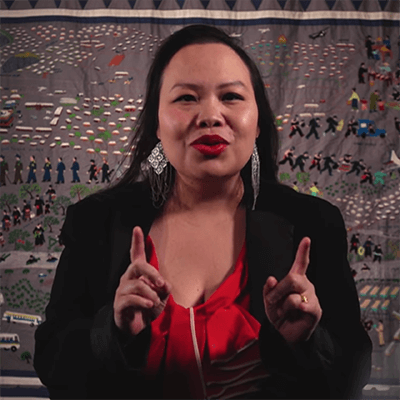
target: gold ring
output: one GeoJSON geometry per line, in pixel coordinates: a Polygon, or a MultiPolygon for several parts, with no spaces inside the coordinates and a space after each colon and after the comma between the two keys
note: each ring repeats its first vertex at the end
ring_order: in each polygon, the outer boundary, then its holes
{"type": "Polygon", "coordinates": [[[308,298],[304,295],[300,295],[301,297],[301,302],[306,303],[308,303],[308,298]]]}

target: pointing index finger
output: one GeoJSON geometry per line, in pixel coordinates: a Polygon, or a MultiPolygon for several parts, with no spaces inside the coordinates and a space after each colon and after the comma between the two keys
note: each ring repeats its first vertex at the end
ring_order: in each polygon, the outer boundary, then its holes
{"type": "Polygon", "coordinates": [[[133,230],[131,247],[130,252],[131,263],[137,260],[141,260],[146,261],[145,245],[144,240],[144,235],[142,229],[138,226],[136,226],[133,230]]]}
{"type": "Polygon", "coordinates": [[[310,238],[306,237],[304,237],[301,241],[300,243],[297,251],[295,260],[291,269],[290,272],[302,275],[305,275],[306,272],[308,267],[311,242],[310,238]]]}

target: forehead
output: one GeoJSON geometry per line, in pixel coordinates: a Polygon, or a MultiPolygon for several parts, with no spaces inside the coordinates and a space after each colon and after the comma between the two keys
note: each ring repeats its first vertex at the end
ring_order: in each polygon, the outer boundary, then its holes
{"type": "Polygon", "coordinates": [[[195,44],[186,46],[179,50],[172,58],[164,71],[163,77],[163,81],[171,81],[192,79],[192,80],[208,78],[206,80],[227,80],[232,81],[239,79],[246,84],[251,84],[251,78],[248,68],[241,58],[233,49],[226,45],[221,43],[208,43],[204,44],[195,44]]]}

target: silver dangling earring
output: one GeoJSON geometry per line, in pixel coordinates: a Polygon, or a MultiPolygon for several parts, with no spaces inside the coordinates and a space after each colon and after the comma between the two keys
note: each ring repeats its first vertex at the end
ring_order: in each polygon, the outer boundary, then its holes
{"type": "Polygon", "coordinates": [[[253,152],[251,156],[251,174],[253,193],[254,196],[252,210],[254,210],[259,192],[260,182],[260,161],[256,143],[254,143],[254,147],[253,152]]]}
{"type": "Polygon", "coordinates": [[[162,173],[168,162],[168,160],[163,150],[162,144],[160,140],[153,149],[147,159],[150,164],[153,168],[156,174],[159,175],[162,173]]]}
{"type": "Polygon", "coordinates": [[[167,157],[164,152],[161,141],[156,144],[147,159],[148,162],[152,168],[148,172],[149,182],[151,187],[153,203],[156,208],[160,207],[167,199],[168,194],[170,190],[172,174],[171,167],[167,157]]]}

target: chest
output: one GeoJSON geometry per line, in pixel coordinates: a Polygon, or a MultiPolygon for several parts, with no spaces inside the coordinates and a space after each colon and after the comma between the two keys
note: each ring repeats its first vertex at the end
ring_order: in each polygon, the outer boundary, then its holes
{"type": "Polygon", "coordinates": [[[183,226],[179,224],[169,224],[152,227],[149,234],[154,244],[161,275],[172,285],[172,292],[175,302],[187,308],[206,302],[230,274],[233,272],[245,239],[245,219],[241,221],[218,225],[206,224],[202,226],[183,226]]]}

